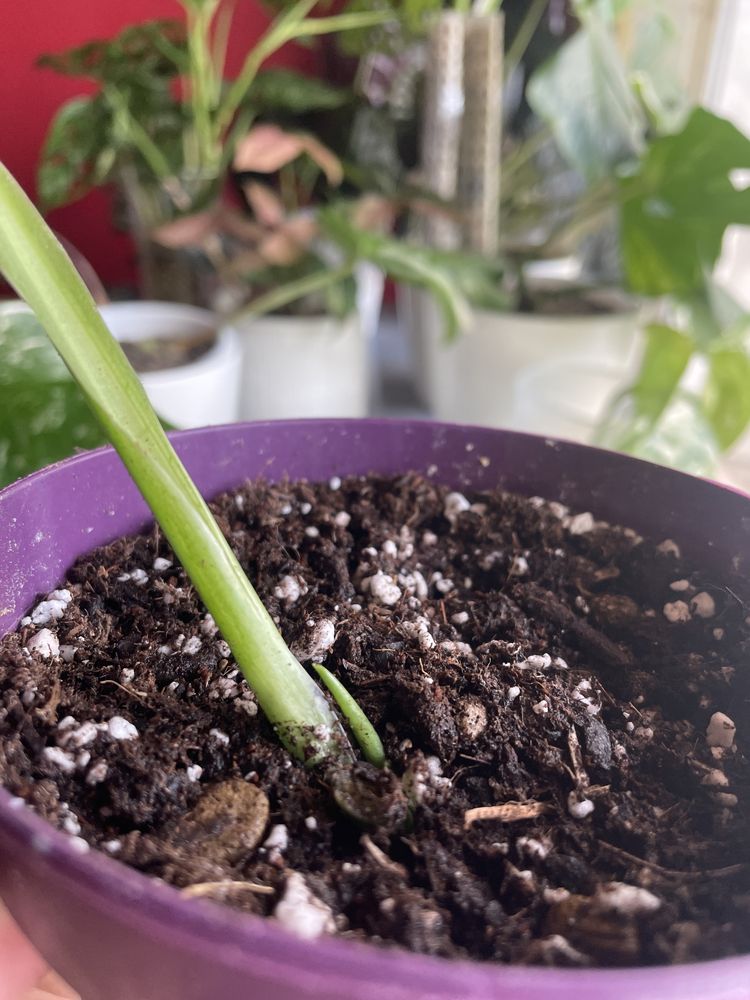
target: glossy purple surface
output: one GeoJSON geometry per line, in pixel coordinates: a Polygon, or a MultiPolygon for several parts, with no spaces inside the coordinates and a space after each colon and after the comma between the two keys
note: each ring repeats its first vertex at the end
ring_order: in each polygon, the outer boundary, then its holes
{"type": "MultiPolygon", "coordinates": [[[[455,1000],[657,1000],[739,1000],[750,996],[750,957],[672,968],[600,971],[554,970],[454,963],[334,940],[306,943],[293,938],[271,922],[243,916],[205,902],[184,900],[177,892],[94,852],[80,853],[72,839],[48,826],[0,789],[0,896],[48,960],[89,1000],[455,1000]]],[[[721,572],[732,557],[750,552],[750,500],[741,495],[683,475],[596,450],[508,432],[411,422],[323,421],[234,426],[184,432],[173,439],[204,494],[211,495],[253,476],[325,478],[355,473],[420,470],[458,488],[497,486],[559,500],[659,538],[672,537],[695,558],[721,572]]],[[[0,492],[0,635],[13,627],[38,595],[51,589],[78,554],[148,522],[148,512],[114,453],[106,450],[64,462],[0,492]]]]}

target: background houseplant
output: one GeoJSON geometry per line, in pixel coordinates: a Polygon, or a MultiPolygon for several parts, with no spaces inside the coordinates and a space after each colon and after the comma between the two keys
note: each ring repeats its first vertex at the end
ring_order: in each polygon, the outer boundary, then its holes
{"type": "MultiPolygon", "coordinates": [[[[550,447],[550,441],[517,439],[512,436],[481,431],[439,428],[436,434],[430,426],[393,425],[389,427],[346,424],[313,424],[304,440],[318,445],[301,449],[302,425],[277,426],[280,435],[288,434],[298,460],[304,462],[311,456],[330,470],[330,463],[336,461],[340,470],[355,473],[363,467],[399,470],[402,459],[413,465],[430,460],[431,475],[440,467],[443,476],[456,476],[456,484],[464,485],[475,477],[478,484],[495,481],[498,467],[492,459],[507,461],[516,483],[525,483],[525,489],[537,491],[551,467],[566,483],[561,500],[587,502],[601,485],[603,464],[609,464],[611,476],[618,469],[623,479],[614,478],[618,488],[602,496],[596,510],[612,520],[622,520],[625,513],[633,522],[632,497],[643,497],[644,476],[634,476],[635,464],[623,459],[575,448],[550,447]],[[353,431],[352,468],[342,469],[343,457],[320,445],[331,439],[338,432],[353,431]],[[577,483],[570,478],[571,457],[581,479],[577,483]]],[[[172,502],[184,504],[184,489],[190,484],[148,412],[135,405],[143,395],[134,376],[125,369],[117,379],[117,349],[106,336],[101,321],[92,325],[99,328],[98,363],[92,366],[89,352],[97,339],[88,327],[80,283],[59,289],[60,300],[53,302],[43,292],[56,272],[75,276],[58,248],[53,255],[53,244],[47,237],[47,252],[36,253],[20,240],[6,241],[3,262],[14,281],[35,303],[56,337],[93,406],[109,431],[134,475],[148,471],[148,475],[138,479],[145,494],[151,500],[175,545],[180,541],[180,556],[208,601],[217,597],[205,588],[212,572],[205,550],[190,533],[199,534],[204,545],[213,539],[206,535],[206,520],[189,518],[187,524],[182,523],[181,510],[173,509],[172,502]],[[135,401],[131,412],[125,404],[129,396],[135,401]],[[106,389],[113,395],[110,405],[106,389]]],[[[108,453],[100,453],[53,471],[58,489],[53,514],[67,526],[69,545],[80,535],[75,526],[89,524],[81,533],[90,544],[99,540],[99,531],[111,532],[118,499],[123,500],[123,481],[114,465],[109,471],[101,466],[112,458],[108,453]],[[104,500],[97,519],[89,508],[78,500],[92,487],[81,467],[87,465],[103,489],[112,491],[110,501],[104,500]],[[67,473],[71,473],[72,490],[59,489],[67,473]]],[[[703,555],[708,566],[724,565],[733,549],[739,521],[745,515],[746,499],[696,481],[690,491],[690,514],[708,534],[703,555]],[[708,513],[721,503],[725,516],[718,530],[708,513]]],[[[22,866],[26,857],[13,851],[13,839],[18,834],[31,836],[32,847],[48,862],[78,855],[80,864],[71,868],[79,875],[77,904],[72,911],[86,913],[93,919],[98,900],[93,892],[86,897],[86,885],[97,885],[96,866],[81,862],[80,853],[63,840],[56,845],[56,836],[28,821],[20,812],[17,806],[9,809],[6,845],[22,866]]],[[[157,970],[133,959],[135,954],[145,955],[142,936],[136,932],[127,951],[131,972],[124,969],[122,979],[116,977],[117,987],[142,992],[158,982],[160,996],[182,988],[178,968],[184,968],[185,959],[173,941],[155,940],[153,926],[145,939],[158,949],[162,960],[157,970]],[[143,986],[143,975],[151,977],[148,988],[143,986]],[[177,966],[166,959],[171,954],[177,966]]],[[[661,470],[651,469],[657,488],[650,504],[638,510],[637,529],[673,533],[675,503],[684,498],[688,481],[661,470]]],[[[5,494],[3,500],[19,501],[19,507],[6,507],[7,516],[0,523],[8,533],[8,551],[26,551],[19,543],[31,522],[35,534],[28,547],[32,550],[46,539],[37,516],[38,507],[29,493],[36,483],[44,481],[48,473],[5,494]],[[33,511],[30,522],[18,517],[18,513],[33,511]]],[[[40,580],[35,571],[50,573],[65,549],[64,536],[53,531],[40,551],[41,558],[33,573],[14,574],[6,583],[8,600],[3,600],[4,614],[14,621],[16,602],[40,580]]],[[[88,990],[98,983],[102,967],[111,979],[113,957],[103,942],[118,941],[120,956],[124,951],[117,889],[105,898],[112,922],[105,922],[99,939],[106,965],[89,964],[86,969],[75,969],[77,983],[88,990]]],[[[512,977],[506,971],[476,972],[465,966],[457,971],[465,978],[464,995],[483,996],[512,977]]],[[[64,878],[61,885],[43,863],[34,862],[25,872],[27,880],[42,872],[43,899],[33,901],[38,916],[65,894],[64,878]]],[[[238,452],[233,461],[210,447],[219,439],[209,431],[186,438],[187,445],[203,437],[209,444],[207,475],[236,476],[238,452]]],[[[421,973],[432,984],[430,966],[437,977],[437,966],[431,961],[405,959],[402,965],[402,975],[396,975],[395,988],[413,988],[413,978],[421,973]]],[[[206,975],[217,977],[219,967],[228,990],[235,990],[237,980],[230,970],[215,963],[209,968],[193,964],[192,988],[205,991],[206,975]]],[[[363,965],[356,981],[343,977],[321,983],[321,997],[339,991],[343,997],[356,990],[362,979],[375,978],[363,965]]],[[[742,974],[744,959],[723,963],[718,971],[715,966],[703,967],[703,974],[714,976],[714,986],[730,989],[732,976],[742,974]]],[[[290,991],[295,982],[272,965],[259,968],[257,954],[252,954],[255,982],[273,982],[290,991]]],[[[587,973],[587,982],[613,990],[622,987],[632,991],[634,975],[587,973]]],[[[5,205],[6,234],[17,235],[31,216],[29,207],[5,205]]],[[[233,614],[242,608],[225,609],[220,603],[208,604],[216,610],[217,620],[227,622],[222,628],[237,640],[236,654],[243,625],[233,614]]],[[[648,973],[648,983],[663,990],[665,984],[678,989],[685,983],[681,970],[660,970],[648,973]]],[[[549,974],[521,972],[519,982],[531,990],[547,991],[554,986],[549,974]]],[[[251,445],[255,460],[268,468],[268,451],[261,438],[269,429],[257,426],[251,445]]],[[[444,981],[428,988],[432,996],[450,990],[455,995],[454,974],[439,963],[444,981]]],[[[274,932],[267,933],[266,949],[260,949],[266,960],[274,946],[274,932]]],[[[685,548],[701,552],[694,529],[685,548]]],[[[304,951],[308,987],[316,988],[309,978],[310,961],[315,957],[304,951]]],[[[220,962],[227,952],[209,944],[210,954],[220,962]]],[[[143,511],[129,507],[124,510],[129,519],[139,519],[143,511]]],[[[688,974],[705,990],[705,983],[692,968],[688,974]]],[[[160,909],[154,896],[148,909],[152,917],[160,909]]],[[[8,892],[14,908],[17,904],[11,877],[8,892]]],[[[231,431],[233,446],[237,449],[243,440],[231,431]]],[[[87,307],[89,323],[97,318],[89,303],[87,307]]],[[[645,974],[635,980],[648,986],[645,974]]],[[[383,958],[383,963],[395,969],[390,960],[383,958]]],[[[265,646],[261,657],[271,654],[265,646]]]]}
{"type": "Polygon", "coordinates": [[[733,126],[700,107],[691,112],[685,97],[642,47],[634,46],[626,64],[614,44],[615,18],[605,5],[576,4],[580,27],[530,78],[525,94],[541,125],[507,156],[502,244],[513,296],[530,314],[487,316],[488,326],[476,325],[476,335],[439,354],[435,337],[427,362],[434,379],[432,399],[436,412],[458,417],[465,386],[455,387],[451,370],[463,371],[464,380],[476,379],[493,352],[497,381],[486,378],[486,411],[474,396],[470,418],[517,424],[535,410],[530,394],[542,397],[530,427],[547,433],[559,426],[562,410],[546,412],[543,396],[578,367],[587,371],[577,382],[575,407],[586,412],[590,435],[607,395],[641,368],[632,387],[614,404],[598,439],[606,444],[700,471],[711,469],[714,456],[733,442],[747,422],[746,367],[742,314],[710,280],[726,225],[747,223],[747,197],[733,186],[728,175],[747,161],[750,144],[733,126]],[[551,299],[537,278],[542,260],[565,255],[584,264],[578,280],[556,281],[551,299]],[[646,327],[646,343],[640,364],[635,340],[636,312],[615,290],[618,286],[639,301],[649,301],[648,314],[657,321],[646,327]],[[585,305],[588,298],[596,316],[576,315],[576,300],[585,305]],[[534,366],[520,383],[508,378],[527,365],[534,366]],[[722,149],[719,157],[701,154],[708,149],[722,149]],[[687,385],[679,383],[691,359],[687,385]],[[580,399],[596,383],[591,400],[580,399]],[[727,371],[738,373],[733,385],[727,371]],[[670,403],[677,407],[668,420],[670,403]]]}
{"type": "Polygon", "coordinates": [[[334,88],[315,82],[301,86],[299,78],[287,71],[260,71],[266,59],[287,42],[381,22],[383,14],[366,12],[309,18],[316,0],[301,0],[282,11],[247,56],[236,79],[225,81],[226,42],[231,26],[231,8],[217,0],[184,0],[185,23],[174,21],[147,22],[127,29],[111,41],[92,42],[59,56],[44,56],[40,63],[68,75],[90,77],[99,86],[96,94],[65,103],[52,123],[42,154],[38,183],[42,205],[49,208],[74,200],[93,186],[115,181],[123,193],[128,227],[137,243],[145,296],[208,304],[215,286],[210,273],[201,275],[201,260],[152,259],[157,250],[151,245],[150,234],[154,227],[213,203],[222,195],[235,146],[264,105],[292,105],[299,111],[335,106],[345,98],[334,88]]]}

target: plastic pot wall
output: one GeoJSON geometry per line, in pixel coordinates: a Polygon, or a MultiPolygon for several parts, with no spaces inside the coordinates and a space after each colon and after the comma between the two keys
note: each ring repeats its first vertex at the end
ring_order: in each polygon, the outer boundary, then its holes
{"type": "MultiPolygon", "coordinates": [[[[0,789],[0,894],[13,915],[51,964],[88,1000],[269,1000],[557,1000],[740,1000],[750,995],[750,956],[686,966],[621,970],[559,970],[450,962],[331,939],[304,943],[270,921],[245,916],[204,901],[187,900],[174,890],[93,851],[81,853],[79,843],[40,820],[19,800],[0,789]]],[[[750,500],[744,496],[682,474],[590,448],[501,431],[423,423],[366,421],[324,421],[231,426],[175,434],[177,448],[206,496],[231,487],[250,476],[327,478],[338,475],[419,470],[459,489],[497,486],[556,499],[659,539],[671,537],[720,579],[731,558],[750,555],[750,500]]],[[[148,512],[116,456],[105,449],[48,468],[0,493],[0,635],[14,627],[38,594],[51,590],[78,554],[148,523],[148,512]]],[[[750,724],[749,708],[737,706],[739,729],[750,724]]]]}
{"type": "MultiPolygon", "coordinates": [[[[418,392],[434,418],[522,430],[537,430],[524,416],[524,404],[533,406],[533,402],[519,397],[521,382],[526,372],[542,363],[563,362],[572,366],[577,362],[618,377],[621,384],[626,384],[637,360],[638,316],[636,310],[580,316],[553,316],[473,310],[470,328],[449,344],[444,341],[441,322],[433,300],[416,290],[407,299],[411,318],[418,392]]],[[[576,387],[576,406],[595,415],[602,402],[601,394],[592,380],[591,386],[576,387]]]]}
{"type": "MultiPolygon", "coordinates": [[[[238,418],[238,409],[241,351],[238,333],[230,326],[224,326],[217,334],[215,343],[204,355],[179,367],[147,372],[139,376],[154,408],[172,427],[187,428],[228,423],[238,418]]],[[[99,309],[111,333],[120,341],[136,343],[143,340],[166,339],[176,336],[195,336],[210,335],[217,330],[218,318],[210,311],[189,305],[167,302],[140,301],[108,303],[99,309]]]]}

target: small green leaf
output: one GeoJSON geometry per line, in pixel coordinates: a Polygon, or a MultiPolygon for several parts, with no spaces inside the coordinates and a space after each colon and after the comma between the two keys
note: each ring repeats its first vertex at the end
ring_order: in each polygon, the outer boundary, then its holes
{"type": "Polygon", "coordinates": [[[709,355],[709,369],[703,400],[704,412],[721,449],[726,450],[741,436],[750,422],[750,358],[747,351],[741,347],[727,347],[718,344],[709,355]]]}
{"type": "Polygon", "coordinates": [[[340,680],[336,677],[321,664],[313,663],[313,667],[334,699],[348,723],[350,728],[366,759],[369,763],[379,768],[385,766],[385,752],[380,738],[364,712],[340,680]]]}
{"type": "Polygon", "coordinates": [[[750,189],[737,189],[730,178],[732,170],[750,167],[750,140],[731,123],[702,108],[696,108],[680,132],[654,139],[636,170],[619,181],[621,208],[621,243],[624,267],[631,290],[642,295],[687,294],[702,290],[706,271],[712,268],[719,255],[726,226],[731,224],[750,225],[750,189]]]}
{"type": "Polygon", "coordinates": [[[596,442],[603,446],[625,451],[633,451],[637,443],[649,435],[675,395],[694,348],[692,340],[681,332],[663,324],[650,324],[645,330],[646,344],[639,371],[634,382],[611,403],[597,432],[596,442]]]}
{"type": "Polygon", "coordinates": [[[249,105],[258,113],[270,118],[279,113],[293,115],[298,115],[316,111],[337,109],[343,107],[353,99],[351,91],[291,70],[282,68],[272,68],[261,71],[251,85],[244,104],[249,105]]]}

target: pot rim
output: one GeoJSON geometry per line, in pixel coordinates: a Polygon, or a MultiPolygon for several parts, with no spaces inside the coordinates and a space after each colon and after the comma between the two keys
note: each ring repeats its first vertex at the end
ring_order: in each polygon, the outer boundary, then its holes
{"type": "MultiPolygon", "coordinates": [[[[190,940],[191,948],[216,955],[217,948],[226,950],[227,961],[250,957],[254,965],[268,970],[276,979],[291,979],[300,969],[313,976],[361,985],[359,997],[370,999],[369,985],[378,987],[371,997],[382,996],[383,982],[433,992],[436,998],[482,995],[520,995],[528,988],[547,989],[551,999],[578,988],[589,998],[599,997],[598,989],[617,990],[617,996],[656,997],[663,990],[684,998],[702,996],[709,983],[715,988],[714,996],[738,997],[737,984],[750,981],[750,954],[688,964],[629,968],[568,969],[510,965],[441,958],[331,937],[305,942],[270,919],[244,914],[208,900],[187,899],[176,888],[155,880],[97,850],[82,849],[80,838],[70,837],[33,813],[29,806],[0,786],[0,824],[12,839],[37,855],[38,861],[77,887],[75,891],[107,898],[108,909],[116,909],[126,922],[148,922],[157,938],[165,930],[190,940]]],[[[286,425],[288,431],[302,425],[414,427],[487,433],[486,427],[408,420],[320,420],[310,421],[294,420],[245,424],[250,427],[286,425]]],[[[31,490],[61,468],[97,461],[113,451],[109,445],[48,466],[0,491],[0,497],[31,490]]],[[[502,431],[496,433],[542,441],[552,447],[599,453],[603,460],[625,462],[633,469],[654,470],[654,464],[600,449],[527,434],[502,431]]],[[[238,424],[174,432],[170,437],[180,441],[206,434],[237,430],[238,424]]],[[[670,469],[660,469],[660,474],[694,483],[698,478],[670,469]]],[[[709,488],[750,499],[743,491],[715,483],[709,488]]]]}
{"type": "MultiPolygon", "coordinates": [[[[220,316],[206,309],[181,303],[174,303],[154,300],[110,302],[98,308],[103,318],[108,324],[108,317],[117,317],[131,311],[136,317],[151,314],[160,319],[162,315],[166,321],[172,315],[179,324],[181,317],[196,325],[200,324],[215,335],[214,342],[208,350],[198,358],[183,365],[141,373],[137,376],[146,387],[167,387],[180,384],[185,380],[212,373],[217,369],[239,364],[241,352],[237,331],[231,323],[223,323],[220,316]]],[[[120,334],[112,332],[119,343],[126,338],[120,334]]],[[[168,339],[155,334],[156,339],[168,339]]]]}

